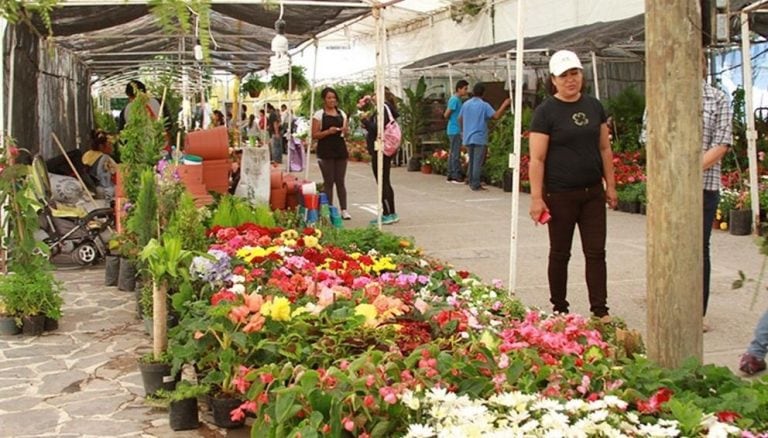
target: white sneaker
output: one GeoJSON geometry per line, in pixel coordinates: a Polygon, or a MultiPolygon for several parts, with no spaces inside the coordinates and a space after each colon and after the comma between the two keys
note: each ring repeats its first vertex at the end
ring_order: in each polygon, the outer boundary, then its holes
{"type": "Polygon", "coordinates": [[[347,210],[343,210],[342,209],[341,214],[342,219],[347,220],[351,220],[351,216],[347,210]]]}

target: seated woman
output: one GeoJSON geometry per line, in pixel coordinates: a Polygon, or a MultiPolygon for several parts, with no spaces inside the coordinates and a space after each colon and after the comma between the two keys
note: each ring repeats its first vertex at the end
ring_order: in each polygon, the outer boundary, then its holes
{"type": "Polygon", "coordinates": [[[102,131],[94,131],[92,134],[92,142],[91,149],[82,155],[82,161],[86,168],[88,173],[96,183],[97,189],[97,195],[102,195],[105,199],[110,200],[114,199],[115,191],[113,176],[117,173],[118,167],[114,160],[105,152],[109,147],[108,136],[102,131]]]}

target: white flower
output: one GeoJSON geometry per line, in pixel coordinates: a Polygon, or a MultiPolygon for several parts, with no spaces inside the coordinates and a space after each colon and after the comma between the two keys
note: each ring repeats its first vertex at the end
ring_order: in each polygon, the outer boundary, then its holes
{"type": "Polygon", "coordinates": [[[608,418],[609,412],[605,410],[599,410],[591,413],[587,416],[588,419],[594,423],[599,423],[604,422],[608,418]]]}
{"type": "Polygon", "coordinates": [[[550,411],[545,413],[540,420],[543,427],[547,429],[551,429],[566,430],[569,425],[569,418],[565,415],[554,411],[550,411]]]}
{"type": "Polygon", "coordinates": [[[408,429],[408,434],[407,432],[406,438],[431,438],[435,436],[435,432],[433,428],[429,425],[415,424],[411,424],[408,429]]]}
{"type": "Polygon", "coordinates": [[[241,283],[245,282],[245,277],[241,275],[232,275],[230,278],[233,283],[241,283]]]}
{"type": "Polygon", "coordinates": [[[603,398],[603,400],[608,408],[612,407],[620,410],[624,410],[628,407],[628,403],[615,396],[611,395],[608,395],[603,398]]]}
{"type": "Polygon", "coordinates": [[[556,412],[561,411],[565,408],[559,401],[552,399],[547,398],[536,402],[531,408],[532,411],[551,411],[556,412]]]}
{"type": "Polygon", "coordinates": [[[242,284],[234,284],[233,286],[229,288],[230,291],[236,294],[240,294],[241,295],[245,293],[245,286],[242,284]]]}
{"type": "Polygon", "coordinates": [[[707,437],[710,438],[726,438],[732,435],[738,435],[740,431],[739,428],[729,424],[716,421],[714,423],[709,425],[707,437]]]}
{"type": "Polygon", "coordinates": [[[667,428],[660,424],[641,424],[637,427],[639,432],[642,436],[657,437],[675,437],[679,436],[679,431],[675,428],[667,428]]]}
{"type": "Polygon", "coordinates": [[[420,406],[420,401],[418,397],[414,396],[414,392],[407,390],[402,393],[401,398],[402,403],[406,405],[409,408],[413,410],[418,410],[420,406]]]}
{"type": "Polygon", "coordinates": [[[588,409],[588,403],[581,399],[575,398],[577,399],[572,399],[565,403],[565,410],[570,413],[577,413],[588,409]]]}

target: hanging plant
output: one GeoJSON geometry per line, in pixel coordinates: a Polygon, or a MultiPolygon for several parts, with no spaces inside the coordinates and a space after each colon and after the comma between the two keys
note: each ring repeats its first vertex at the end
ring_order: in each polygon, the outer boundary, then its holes
{"type": "Polygon", "coordinates": [[[0,0],[0,16],[6,19],[10,24],[15,24],[21,21],[27,23],[34,32],[37,33],[36,29],[32,24],[30,19],[32,15],[37,15],[43,23],[48,32],[48,36],[52,36],[52,26],[51,13],[58,3],[58,0],[41,0],[33,2],[18,0],[0,0]]]}
{"type": "Polygon", "coordinates": [[[210,43],[210,13],[211,9],[210,0],[149,0],[147,4],[150,10],[166,33],[171,34],[189,34],[193,32],[197,35],[198,39],[203,51],[203,60],[209,60],[210,51],[209,47],[210,43]],[[192,25],[197,19],[197,28],[192,30],[192,25]]]}
{"type": "Polygon", "coordinates": [[[258,76],[254,74],[249,74],[243,77],[243,81],[240,89],[242,94],[248,94],[250,97],[255,98],[259,97],[260,93],[269,85],[261,80],[258,76]]]}
{"type": "Polygon", "coordinates": [[[451,19],[457,23],[461,23],[467,17],[471,18],[476,16],[481,13],[485,6],[485,0],[464,0],[450,6],[450,11],[451,19]]]}
{"type": "MultiPolygon", "coordinates": [[[[310,87],[305,75],[305,71],[304,67],[294,65],[291,68],[291,91],[302,91],[310,87]]],[[[269,85],[273,90],[286,92],[289,91],[289,75],[286,74],[281,76],[272,76],[269,85]]]]}

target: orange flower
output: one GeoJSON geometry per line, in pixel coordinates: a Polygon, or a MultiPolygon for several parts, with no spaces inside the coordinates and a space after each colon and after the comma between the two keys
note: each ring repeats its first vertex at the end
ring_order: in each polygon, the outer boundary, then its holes
{"type": "Polygon", "coordinates": [[[245,307],[246,305],[251,313],[257,313],[259,312],[264,301],[263,297],[255,292],[249,295],[244,295],[245,307]]]}
{"type": "Polygon", "coordinates": [[[246,333],[251,333],[260,331],[263,327],[265,323],[265,319],[260,313],[252,314],[248,323],[242,330],[246,333]]]}
{"type": "Polygon", "coordinates": [[[242,305],[232,309],[229,313],[228,318],[234,323],[238,324],[245,323],[248,316],[250,312],[248,306],[242,305]]]}

